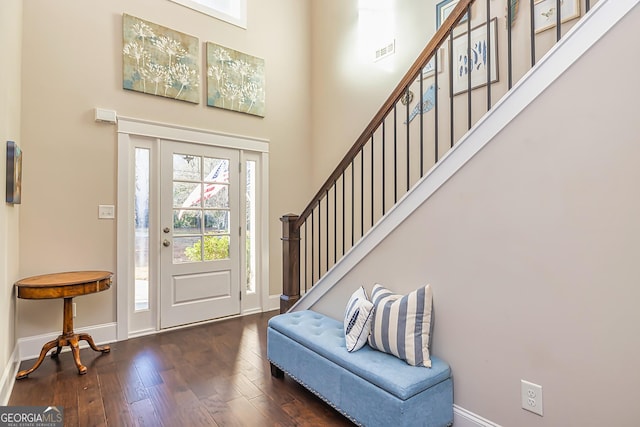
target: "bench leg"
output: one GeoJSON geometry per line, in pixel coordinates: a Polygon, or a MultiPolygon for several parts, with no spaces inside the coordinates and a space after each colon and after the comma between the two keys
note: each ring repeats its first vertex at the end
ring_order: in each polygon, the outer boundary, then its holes
{"type": "Polygon", "coordinates": [[[283,371],[272,363],[270,363],[271,375],[276,378],[284,378],[284,371],[283,371]]]}

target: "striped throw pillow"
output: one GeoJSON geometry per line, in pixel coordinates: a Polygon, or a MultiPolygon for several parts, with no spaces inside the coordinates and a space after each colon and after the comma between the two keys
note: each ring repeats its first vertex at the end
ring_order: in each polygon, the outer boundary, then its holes
{"type": "Polygon", "coordinates": [[[362,348],[366,343],[369,336],[372,317],[373,304],[369,300],[363,286],[361,286],[353,293],[349,300],[345,311],[344,322],[344,328],[347,351],[352,352],[362,348]]]}
{"type": "Polygon", "coordinates": [[[374,306],[374,312],[369,339],[369,345],[377,350],[394,355],[413,366],[431,367],[429,347],[432,307],[432,291],[429,284],[403,296],[394,293],[377,283],[372,289],[371,300],[374,306]]]}

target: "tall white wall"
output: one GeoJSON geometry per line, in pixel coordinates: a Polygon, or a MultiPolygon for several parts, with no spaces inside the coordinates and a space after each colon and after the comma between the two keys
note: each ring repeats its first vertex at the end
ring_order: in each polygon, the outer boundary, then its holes
{"type": "Polygon", "coordinates": [[[452,364],[455,404],[505,427],[637,425],[633,407],[640,396],[637,363],[640,359],[639,310],[640,204],[638,185],[640,181],[637,105],[640,82],[631,72],[640,66],[638,55],[626,55],[624,46],[638,38],[638,6],[553,84],[333,288],[313,309],[341,318],[349,291],[362,284],[369,290],[376,281],[403,293],[430,282],[434,290],[435,320],[433,352],[452,364]],[[520,409],[520,379],[543,385],[544,418],[520,409]]]}
{"type": "MultiPolygon", "coordinates": [[[[281,294],[281,248],[279,215],[301,209],[310,191],[309,104],[310,100],[309,21],[309,0],[248,0],[248,29],[241,29],[167,0],[119,0],[101,1],[69,0],[30,0],[24,2],[24,24],[22,56],[22,137],[25,148],[23,195],[20,217],[20,273],[22,277],[59,271],[97,269],[116,271],[116,221],[97,219],[98,204],[116,204],[116,126],[93,122],[94,107],[114,109],[119,115],[270,140],[270,294],[281,294]],[[129,91],[122,89],[122,16],[123,12],[197,37],[201,44],[210,41],[265,59],[266,71],[266,116],[262,118],[230,111],[129,91]]],[[[59,331],[62,320],[61,300],[35,301],[19,300],[18,335],[23,337],[59,331]]],[[[76,328],[116,321],[116,285],[109,291],[77,299],[76,328]]],[[[12,255],[18,247],[11,245],[12,255]]]]}
{"type": "Polygon", "coordinates": [[[314,191],[323,183],[377,112],[435,32],[435,2],[406,0],[382,1],[338,0],[312,0],[311,53],[312,87],[312,117],[311,130],[314,191]],[[384,41],[395,40],[397,53],[374,63],[375,49],[384,46],[384,41]],[[383,7],[377,10],[359,8],[367,5],[383,7]]]}
{"type": "MultiPolygon", "coordinates": [[[[22,140],[20,125],[21,100],[20,95],[21,79],[22,1],[18,0],[0,1],[0,44],[3,50],[3,65],[0,70],[0,168],[2,203],[0,207],[0,378],[5,377],[7,382],[11,373],[10,359],[15,346],[15,294],[13,285],[18,279],[19,219],[20,205],[11,205],[4,202],[6,167],[6,141],[11,140],[19,144],[22,149],[29,151],[28,145],[22,140]]],[[[0,381],[0,405],[7,396],[3,396],[3,387],[7,384],[0,381]]]]}
{"type": "MultiPolygon", "coordinates": [[[[384,0],[312,0],[311,48],[312,102],[311,136],[313,161],[312,172],[315,190],[323,183],[372,119],[436,31],[436,6],[440,1],[384,0]],[[395,41],[395,54],[374,62],[374,50],[385,45],[384,41],[395,41]]],[[[530,15],[528,2],[521,1],[512,26],[512,43],[514,54],[512,58],[513,83],[518,80],[531,68],[530,15]]],[[[506,57],[507,42],[506,21],[506,0],[490,0],[490,15],[498,20],[498,50],[506,57]]],[[[498,62],[499,78],[492,86],[492,97],[494,104],[508,89],[508,63],[504,60],[498,62]]],[[[556,42],[555,29],[536,34],[535,54],[539,60],[556,42]]],[[[486,23],[486,0],[478,0],[472,6],[470,27],[475,28],[486,23]]],[[[474,90],[474,122],[486,112],[486,90],[482,88],[474,90]]],[[[448,97],[448,86],[444,81],[448,60],[445,48],[444,56],[440,56],[441,75],[439,84],[441,97],[448,97]]],[[[440,133],[445,135],[449,125],[447,108],[442,108],[439,114],[441,124],[440,133]]],[[[467,114],[467,102],[464,96],[456,96],[455,108],[458,114],[467,114]]],[[[459,120],[455,125],[455,135],[458,140],[467,131],[466,120],[459,120]]],[[[467,31],[467,21],[455,28],[454,36],[459,36],[467,31]]],[[[562,30],[565,34],[578,20],[574,19],[562,24],[562,30]]],[[[415,95],[412,109],[418,101],[419,89],[417,83],[412,89],[415,95]]],[[[432,77],[424,80],[424,90],[435,81],[432,77]]],[[[442,142],[440,156],[447,150],[442,142]]],[[[585,11],[584,0],[580,0],[581,10],[585,11]]],[[[591,0],[593,6],[598,0],[591,0]]]]}

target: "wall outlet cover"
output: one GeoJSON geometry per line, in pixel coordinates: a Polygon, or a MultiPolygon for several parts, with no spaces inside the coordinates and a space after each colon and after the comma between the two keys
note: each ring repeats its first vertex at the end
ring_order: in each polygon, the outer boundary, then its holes
{"type": "Polygon", "coordinates": [[[537,414],[543,417],[543,407],[542,390],[542,386],[523,380],[521,380],[521,392],[522,408],[526,410],[537,414]]]}

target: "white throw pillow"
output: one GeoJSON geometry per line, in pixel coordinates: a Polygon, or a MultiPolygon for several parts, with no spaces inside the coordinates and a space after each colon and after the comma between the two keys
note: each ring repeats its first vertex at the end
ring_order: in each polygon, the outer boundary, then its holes
{"type": "Polygon", "coordinates": [[[373,288],[371,298],[374,308],[369,345],[373,348],[396,356],[405,361],[410,365],[417,366],[431,367],[429,347],[432,311],[432,291],[429,284],[403,296],[396,294],[376,283],[373,288]]]}
{"type": "Polygon", "coordinates": [[[368,299],[365,289],[361,286],[352,294],[346,307],[344,319],[344,327],[346,343],[346,347],[349,352],[355,351],[363,347],[369,336],[371,325],[373,304],[368,299]]]}

